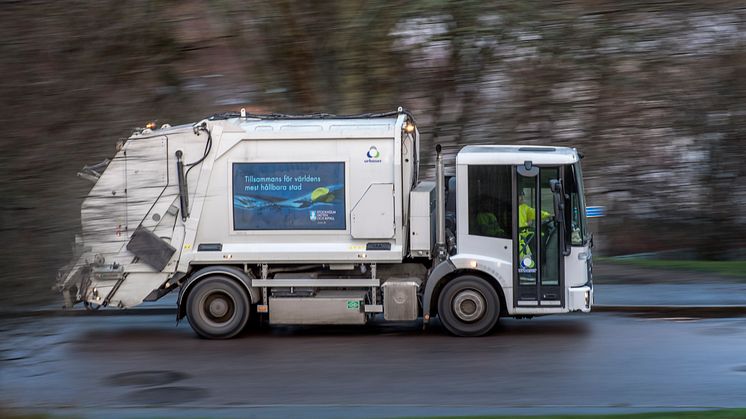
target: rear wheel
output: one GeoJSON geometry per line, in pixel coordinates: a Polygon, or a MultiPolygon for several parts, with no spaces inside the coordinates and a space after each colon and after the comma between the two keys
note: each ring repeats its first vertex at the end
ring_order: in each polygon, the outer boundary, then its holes
{"type": "Polygon", "coordinates": [[[242,331],[249,319],[250,313],[250,304],[248,296],[242,287],[232,279],[222,276],[210,276],[199,281],[190,292],[187,299],[186,313],[189,322],[194,331],[201,337],[211,339],[225,339],[233,337],[242,331]]]}
{"type": "Polygon", "coordinates": [[[499,318],[500,310],[500,301],[497,292],[487,281],[479,277],[470,274],[455,278],[447,283],[440,294],[438,302],[438,314],[442,324],[451,334],[458,336],[481,336],[490,332],[495,326],[499,318]]]}

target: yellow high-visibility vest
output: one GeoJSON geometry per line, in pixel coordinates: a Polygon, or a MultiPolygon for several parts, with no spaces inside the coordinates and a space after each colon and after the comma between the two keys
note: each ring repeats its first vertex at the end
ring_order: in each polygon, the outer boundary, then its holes
{"type": "Polygon", "coordinates": [[[497,218],[493,213],[486,212],[482,212],[477,215],[476,221],[478,226],[479,234],[494,237],[504,236],[505,233],[499,224],[497,218]]]}
{"type": "MultiPolygon", "coordinates": [[[[518,212],[519,228],[528,228],[531,221],[535,220],[536,214],[535,209],[531,207],[527,204],[524,203],[519,205],[518,212]]],[[[545,211],[541,211],[541,216],[542,220],[549,217],[551,214],[545,211]]]]}

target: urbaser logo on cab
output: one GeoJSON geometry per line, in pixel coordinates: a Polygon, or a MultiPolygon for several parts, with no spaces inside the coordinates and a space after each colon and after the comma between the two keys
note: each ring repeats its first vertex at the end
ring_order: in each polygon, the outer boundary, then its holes
{"type": "Polygon", "coordinates": [[[378,157],[380,157],[380,153],[376,147],[375,146],[371,146],[367,153],[367,159],[364,160],[365,163],[380,163],[382,160],[378,157]]]}

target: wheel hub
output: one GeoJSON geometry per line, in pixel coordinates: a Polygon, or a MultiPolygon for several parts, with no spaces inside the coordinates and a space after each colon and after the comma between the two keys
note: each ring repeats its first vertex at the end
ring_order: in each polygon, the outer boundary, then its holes
{"type": "Polygon", "coordinates": [[[204,315],[208,321],[219,323],[223,323],[230,320],[234,314],[235,310],[235,303],[230,296],[219,292],[215,292],[207,296],[203,303],[204,315]]]}
{"type": "Polygon", "coordinates": [[[210,303],[209,310],[211,315],[215,317],[222,317],[227,313],[228,309],[228,305],[225,300],[219,298],[214,300],[210,303]]]}
{"type": "Polygon", "coordinates": [[[465,290],[458,293],[453,300],[453,304],[452,305],[454,314],[458,317],[459,320],[466,322],[473,322],[483,317],[486,309],[486,303],[483,296],[475,290],[465,290]]]}

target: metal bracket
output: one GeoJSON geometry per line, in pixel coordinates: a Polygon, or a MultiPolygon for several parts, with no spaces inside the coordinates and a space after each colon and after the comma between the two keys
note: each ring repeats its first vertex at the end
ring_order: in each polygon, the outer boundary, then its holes
{"type": "Polygon", "coordinates": [[[128,275],[125,272],[120,279],[118,279],[114,286],[106,296],[100,306],[107,307],[114,295],[119,289],[121,285],[124,281],[128,275]]]}
{"type": "MultiPolygon", "coordinates": [[[[377,305],[377,287],[373,286],[372,288],[371,286],[371,302],[373,306],[377,305]]],[[[372,262],[371,267],[371,279],[376,280],[377,274],[377,264],[372,262]]],[[[381,307],[381,313],[382,311],[382,305],[381,307]]]]}
{"type": "Polygon", "coordinates": [[[364,312],[367,313],[382,313],[383,311],[383,305],[375,304],[367,304],[369,305],[364,305],[364,312]]]}

